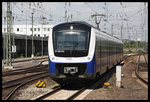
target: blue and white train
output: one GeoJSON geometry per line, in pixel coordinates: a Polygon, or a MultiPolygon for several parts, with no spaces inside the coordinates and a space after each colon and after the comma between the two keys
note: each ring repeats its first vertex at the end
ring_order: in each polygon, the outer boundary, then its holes
{"type": "Polygon", "coordinates": [[[53,27],[53,28],[50,34],[48,42],[49,65],[49,69],[50,77],[56,81],[57,82],[61,84],[68,82],[73,82],[91,80],[95,78],[96,76],[101,74],[105,72],[110,69],[114,65],[121,61],[123,57],[123,46],[122,41],[115,37],[108,35],[108,34],[97,29],[91,25],[85,22],[80,21],[76,21],[74,22],[70,22],[59,24],[53,27]]]}

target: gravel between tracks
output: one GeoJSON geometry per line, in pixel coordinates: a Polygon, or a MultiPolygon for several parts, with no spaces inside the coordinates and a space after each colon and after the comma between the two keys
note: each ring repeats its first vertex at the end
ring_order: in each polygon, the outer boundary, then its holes
{"type": "Polygon", "coordinates": [[[147,86],[146,86],[135,77],[135,72],[136,64],[135,64],[137,56],[127,58],[128,62],[127,63],[123,65],[122,69],[122,73],[124,76],[122,78],[122,88],[119,88],[115,86],[116,76],[115,72],[114,75],[110,78],[108,82],[110,83],[110,86],[107,88],[98,88],[94,90],[86,96],[83,100],[148,100],[148,90],[147,86]]]}
{"type": "Polygon", "coordinates": [[[31,83],[31,84],[23,86],[16,94],[14,98],[12,99],[15,100],[29,100],[38,96],[51,90],[52,90],[53,87],[59,85],[52,80],[51,79],[50,77],[46,77],[48,78],[44,78],[40,79],[40,80],[45,82],[46,84],[46,88],[37,88],[35,84],[36,84],[38,80],[31,83]]]}

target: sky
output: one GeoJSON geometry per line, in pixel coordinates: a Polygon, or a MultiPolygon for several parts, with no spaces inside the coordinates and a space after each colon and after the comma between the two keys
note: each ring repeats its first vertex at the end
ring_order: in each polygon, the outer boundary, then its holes
{"type": "MultiPolygon", "coordinates": [[[[100,25],[99,26],[101,30],[113,35],[119,38],[121,37],[121,25],[123,26],[122,29],[122,33],[123,39],[127,39],[136,40],[136,32],[137,34],[137,39],[141,40],[143,41],[148,40],[148,11],[147,6],[148,8],[148,3],[141,2],[11,2],[11,8],[13,17],[14,15],[14,20],[13,24],[15,25],[24,24],[31,24],[31,14],[33,11],[34,15],[33,14],[34,21],[34,25],[38,25],[42,23],[41,18],[45,16],[45,22],[49,22],[47,23],[54,25],[65,22],[65,12],[67,12],[66,14],[68,18],[68,21],[85,21],[95,26],[95,18],[90,15],[96,14],[101,14],[105,15],[105,17],[101,16],[97,16],[100,21],[100,25]],[[72,18],[71,20],[71,16],[72,14],[72,18]]],[[[2,4],[2,22],[4,25],[4,16],[6,16],[7,4],[8,3],[4,2],[2,4]]]]}

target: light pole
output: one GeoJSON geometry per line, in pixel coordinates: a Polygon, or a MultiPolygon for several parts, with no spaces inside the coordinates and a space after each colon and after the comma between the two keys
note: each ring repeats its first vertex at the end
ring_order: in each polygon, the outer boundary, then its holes
{"type": "Polygon", "coordinates": [[[32,53],[31,58],[33,59],[34,58],[33,47],[33,13],[31,13],[32,15],[32,53]]]}
{"type": "Polygon", "coordinates": [[[27,56],[27,11],[26,13],[26,58],[27,56]]]}
{"type": "Polygon", "coordinates": [[[42,24],[41,22],[42,26],[42,57],[43,55],[43,31],[44,19],[47,19],[44,17],[40,18],[42,19],[42,24]]]}
{"type": "Polygon", "coordinates": [[[136,31],[136,53],[137,51],[138,46],[137,37],[137,29],[136,31]]]}
{"type": "Polygon", "coordinates": [[[111,29],[112,27],[112,37],[113,35],[113,23],[111,29]]]}

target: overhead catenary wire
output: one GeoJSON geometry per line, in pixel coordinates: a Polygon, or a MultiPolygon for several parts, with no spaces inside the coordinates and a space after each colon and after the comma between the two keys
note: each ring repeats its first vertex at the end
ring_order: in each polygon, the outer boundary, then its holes
{"type": "MultiPolygon", "coordinates": [[[[43,10],[40,10],[35,8],[27,7],[27,5],[24,5],[24,7],[30,8],[28,8],[34,10],[34,13],[36,11],[36,12],[41,12],[42,14],[48,15],[48,16],[51,16],[51,14],[47,14],[46,12],[43,11],[43,10]]],[[[20,7],[18,7],[18,5],[16,3],[14,3],[16,7],[22,12],[22,9],[20,7]]],[[[26,10],[26,11],[31,19],[31,15],[30,12],[28,12],[28,10],[26,10]]],[[[34,17],[34,19],[39,19],[40,20],[40,18],[39,17],[34,17]]],[[[24,17],[27,16],[22,14],[22,18],[24,16],[24,17]]],[[[31,6],[31,4],[29,4],[31,6]]],[[[20,15],[20,14],[17,14],[20,15]]],[[[31,11],[29,10],[29,11],[31,11]]]]}

